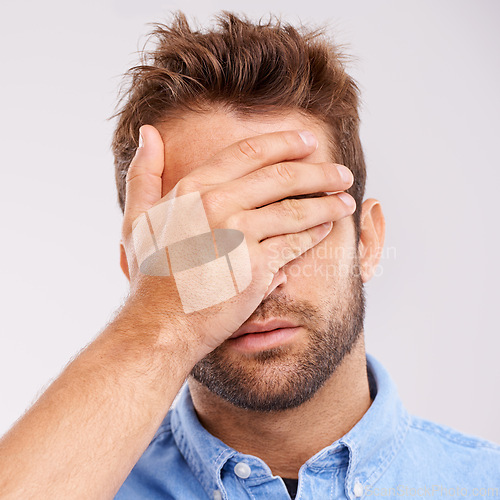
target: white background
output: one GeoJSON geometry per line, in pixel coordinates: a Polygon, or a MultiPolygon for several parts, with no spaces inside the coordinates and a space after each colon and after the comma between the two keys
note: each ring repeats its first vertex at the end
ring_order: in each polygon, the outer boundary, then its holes
{"type": "Polygon", "coordinates": [[[101,330],[125,296],[128,284],[119,267],[120,211],[117,204],[110,141],[114,123],[105,119],[112,114],[121,74],[134,63],[149,30],[148,22],[167,21],[169,11],[180,8],[203,23],[222,8],[258,17],[273,11],[290,21],[329,22],[334,39],[345,44],[357,60],[349,66],[363,92],[362,133],[368,168],[367,196],[381,200],[387,222],[386,250],[378,277],[367,285],[366,347],[388,368],[408,409],[418,415],[500,443],[498,283],[500,277],[498,215],[500,104],[499,37],[500,3],[496,1],[272,1],[254,0],[167,2],[161,0],[3,1],[0,18],[1,152],[0,202],[1,217],[0,434],[6,430],[72,357],[101,330]]]}

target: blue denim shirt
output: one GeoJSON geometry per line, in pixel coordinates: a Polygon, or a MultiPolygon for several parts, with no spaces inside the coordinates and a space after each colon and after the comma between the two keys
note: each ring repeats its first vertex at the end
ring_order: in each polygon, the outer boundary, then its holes
{"type": "MultiPolygon", "coordinates": [[[[436,424],[411,415],[403,407],[394,384],[384,367],[371,355],[367,355],[367,367],[376,385],[376,395],[370,407],[361,419],[348,433],[307,460],[300,469],[296,500],[339,499],[417,497],[500,497],[500,446],[479,438],[465,435],[445,426],[436,424]]],[[[197,418],[187,384],[185,384],[150,444],[133,469],[116,496],[116,500],[145,499],[214,499],[285,500],[290,498],[281,477],[273,475],[265,461],[254,456],[241,453],[228,446],[205,430],[197,418]]]]}

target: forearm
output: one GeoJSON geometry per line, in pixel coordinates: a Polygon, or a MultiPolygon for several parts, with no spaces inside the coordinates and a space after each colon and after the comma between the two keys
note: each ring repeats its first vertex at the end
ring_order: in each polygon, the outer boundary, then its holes
{"type": "Polygon", "coordinates": [[[195,361],[190,358],[190,351],[176,324],[165,325],[165,321],[140,319],[125,307],[110,325],[80,354],[66,368],[34,405],[0,441],[0,489],[2,498],[73,498],[98,499],[112,498],[150,442],[195,361]]]}

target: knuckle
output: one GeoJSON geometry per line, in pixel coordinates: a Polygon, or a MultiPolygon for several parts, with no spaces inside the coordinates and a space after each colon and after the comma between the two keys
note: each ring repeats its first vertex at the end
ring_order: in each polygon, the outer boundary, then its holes
{"type": "Polygon", "coordinates": [[[177,183],[175,189],[176,189],[176,193],[177,195],[181,195],[191,193],[199,190],[199,185],[192,179],[188,177],[182,177],[177,183]]]}
{"type": "Polygon", "coordinates": [[[306,216],[302,205],[299,200],[291,199],[286,199],[281,202],[285,212],[289,215],[295,220],[299,222],[303,220],[306,216]]]}
{"type": "Polygon", "coordinates": [[[131,164],[128,169],[126,173],[126,183],[128,183],[134,179],[136,177],[144,173],[145,173],[143,168],[142,170],[139,165],[135,165],[131,164]]]}
{"type": "Polygon", "coordinates": [[[207,191],[209,191],[210,187],[204,183],[200,181],[193,176],[188,175],[188,176],[181,178],[177,183],[175,188],[176,192],[176,196],[198,192],[202,198],[207,191]]]}
{"type": "Polygon", "coordinates": [[[278,178],[280,181],[287,185],[295,183],[296,177],[295,171],[289,163],[284,162],[276,164],[275,170],[278,178]]]}
{"type": "Polygon", "coordinates": [[[243,229],[244,223],[240,214],[234,213],[229,216],[228,216],[226,220],[225,227],[229,229],[233,229],[238,230],[244,232],[243,229]]]}
{"type": "Polygon", "coordinates": [[[226,206],[229,198],[228,194],[223,191],[219,190],[211,190],[202,194],[203,204],[209,211],[218,210],[226,206]]]}
{"type": "Polygon", "coordinates": [[[254,138],[248,138],[241,141],[237,144],[237,150],[239,154],[242,158],[247,160],[249,159],[253,160],[262,158],[263,151],[262,147],[258,140],[254,138]]]}

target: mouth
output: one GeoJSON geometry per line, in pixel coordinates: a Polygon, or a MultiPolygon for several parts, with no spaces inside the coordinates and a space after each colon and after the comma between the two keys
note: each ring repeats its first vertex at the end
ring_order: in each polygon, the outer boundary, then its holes
{"type": "Polygon", "coordinates": [[[287,320],[277,319],[272,319],[265,322],[251,322],[239,328],[232,336],[227,339],[230,347],[241,352],[256,352],[279,346],[290,341],[297,333],[301,327],[295,323],[287,320]]]}
{"type": "Polygon", "coordinates": [[[289,328],[293,328],[299,326],[295,323],[291,321],[283,319],[276,318],[272,318],[268,320],[263,322],[251,322],[244,324],[229,337],[231,339],[237,338],[243,335],[254,333],[263,333],[272,331],[278,329],[289,328]]]}

